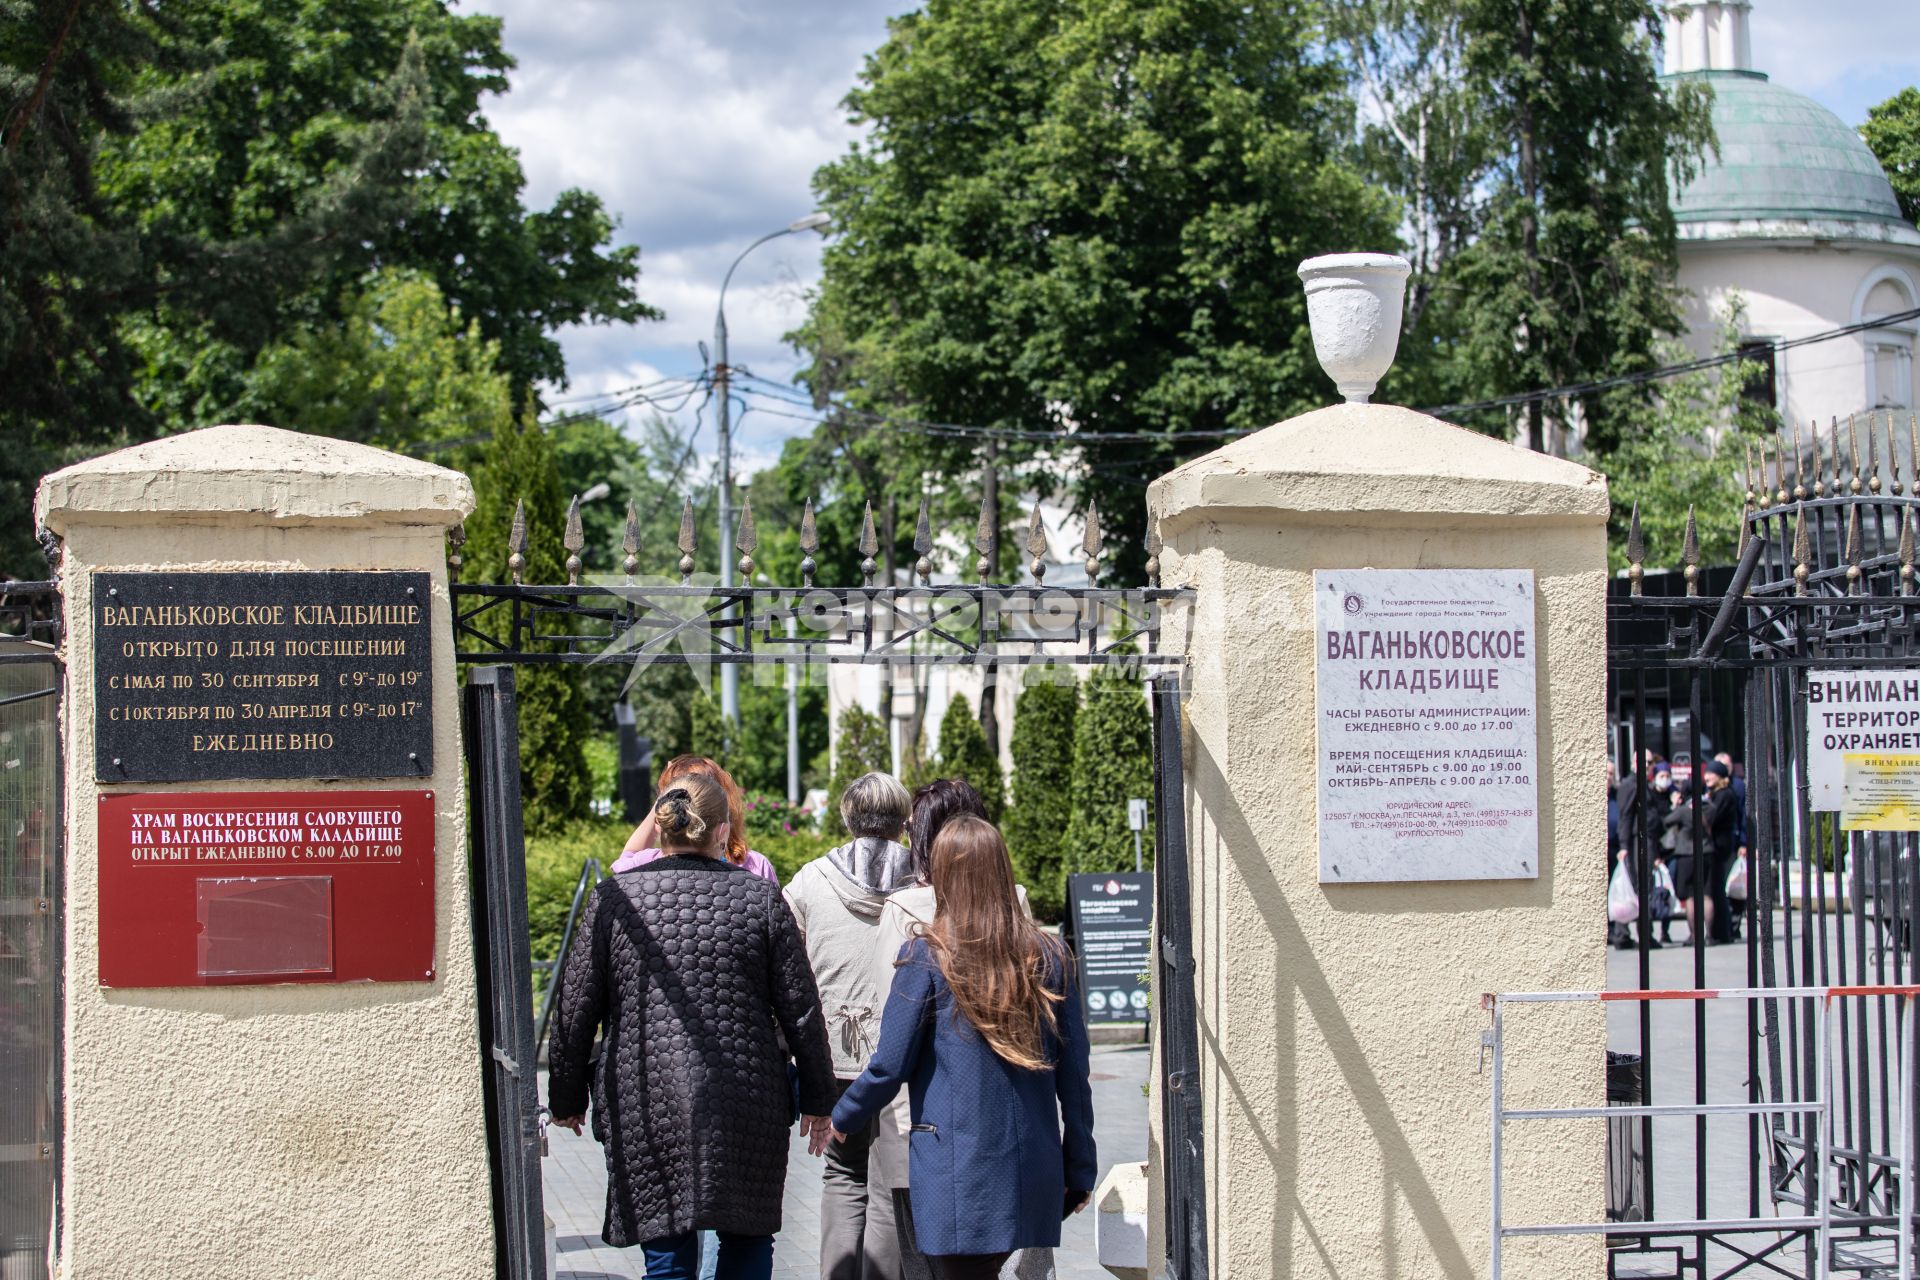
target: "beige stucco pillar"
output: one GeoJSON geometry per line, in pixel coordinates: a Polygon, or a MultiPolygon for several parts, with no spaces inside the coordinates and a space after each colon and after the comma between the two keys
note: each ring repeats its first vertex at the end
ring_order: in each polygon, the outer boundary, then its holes
{"type": "MultiPolygon", "coordinates": [[[[1605,481],[1595,473],[1396,407],[1346,403],[1281,423],[1185,465],[1155,482],[1148,497],[1164,541],[1163,582],[1195,589],[1193,607],[1170,621],[1167,644],[1185,644],[1192,690],[1185,706],[1186,815],[1192,866],[1212,1275],[1228,1277],[1470,1277],[1487,1275],[1490,1256],[1489,1078],[1478,1071],[1483,992],[1605,987],[1605,481]],[[1534,573],[1540,786],[1537,878],[1354,884],[1322,883],[1317,852],[1315,569],[1480,568],[1534,573]]],[[[1602,1219],[1604,1141],[1597,1121],[1510,1126],[1505,1205],[1509,1223],[1602,1219]]],[[[1593,1004],[1530,1009],[1509,1019],[1509,1105],[1599,1105],[1604,1095],[1604,1019],[1593,1004]]],[[[1601,1244],[1592,1238],[1509,1246],[1507,1275],[1602,1275],[1601,1244]]]]}
{"type": "Polygon", "coordinates": [[[37,520],[63,540],[67,677],[66,726],[65,1109],[60,1274],[78,1280],[205,1280],[492,1276],[494,1254],[465,850],[466,824],[459,715],[443,543],[445,530],[473,506],[465,476],[378,450],[264,427],[225,426],[134,447],[46,476],[36,497],[37,520]],[[412,570],[431,574],[432,772],[422,779],[96,784],[92,579],[97,571],[370,570],[412,570]],[[102,792],[365,789],[430,787],[434,795],[433,975],[429,981],[113,989],[99,983],[98,801],[102,792]]]}

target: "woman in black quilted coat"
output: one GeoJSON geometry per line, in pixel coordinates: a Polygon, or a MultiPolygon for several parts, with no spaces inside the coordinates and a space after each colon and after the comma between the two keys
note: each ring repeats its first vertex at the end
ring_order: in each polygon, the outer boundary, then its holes
{"type": "Polygon", "coordinates": [[[719,1232],[718,1280],[767,1280],[772,1268],[773,1235],[780,1227],[790,1122],[785,1040],[798,1066],[803,1133],[823,1143],[836,1085],[817,989],[797,927],[776,886],[727,862],[726,793],[709,778],[690,775],[660,797],[653,812],[668,856],[602,881],[593,894],[562,971],[550,1044],[549,1107],[557,1123],[579,1132],[589,1099],[589,1056],[597,1032],[605,1031],[598,1094],[606,1120],[609,1187],[603,1238],[612,1246],[644,1245],[648,1277],[669,1280],[696,1275],[698,1230],[719,1232]]]}

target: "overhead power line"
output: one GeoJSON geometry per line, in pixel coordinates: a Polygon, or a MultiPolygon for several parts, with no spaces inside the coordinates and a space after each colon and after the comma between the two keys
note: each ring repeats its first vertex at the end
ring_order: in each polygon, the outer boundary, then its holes
{"type": "Polygon", "coordinates": [[[1670,379],[1690,373],[1751,359],[1758,350],[1767,349],[1777,352],[1836,339],[1857,333],[1920,319],[1920,307],[1810,335],[1766,343],[1756,342],[1740,349],[1657,368],[1609,378],[1492,398],[1480,401],[1445,405],[1419,410],[1437,417],[1589,395],[1605,391],[1670,379]]]}

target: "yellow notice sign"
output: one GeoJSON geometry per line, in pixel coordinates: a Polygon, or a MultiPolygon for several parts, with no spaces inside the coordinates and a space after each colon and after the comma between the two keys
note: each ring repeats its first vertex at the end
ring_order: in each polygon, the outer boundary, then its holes
{"type": "Polygon", "coordinates": [[[1842,829],[1849,831],[1920,831],[1920,753],[1844,753],[1843,758],[1843,788],[1842,829]]]}

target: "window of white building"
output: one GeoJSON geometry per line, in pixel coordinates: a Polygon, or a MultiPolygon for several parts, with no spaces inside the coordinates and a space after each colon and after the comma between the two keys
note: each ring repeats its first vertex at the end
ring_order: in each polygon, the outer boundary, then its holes
{"type": "MultiPolygon", "coordinates": [[[[1914,358],[1916,332],[1920,332],[1920,323],[1910,320],[1863,332],[1862,338],[1866,356],[1866,389],[1870,409],[1910,409],[1916,406],[1914,358]]],[[[1868,322],[1915,309],[1916,304],[1912,279],[1896,267],[1882,267],[1868,277],[1856,313],[1856,320],[1868,322]]]]}

